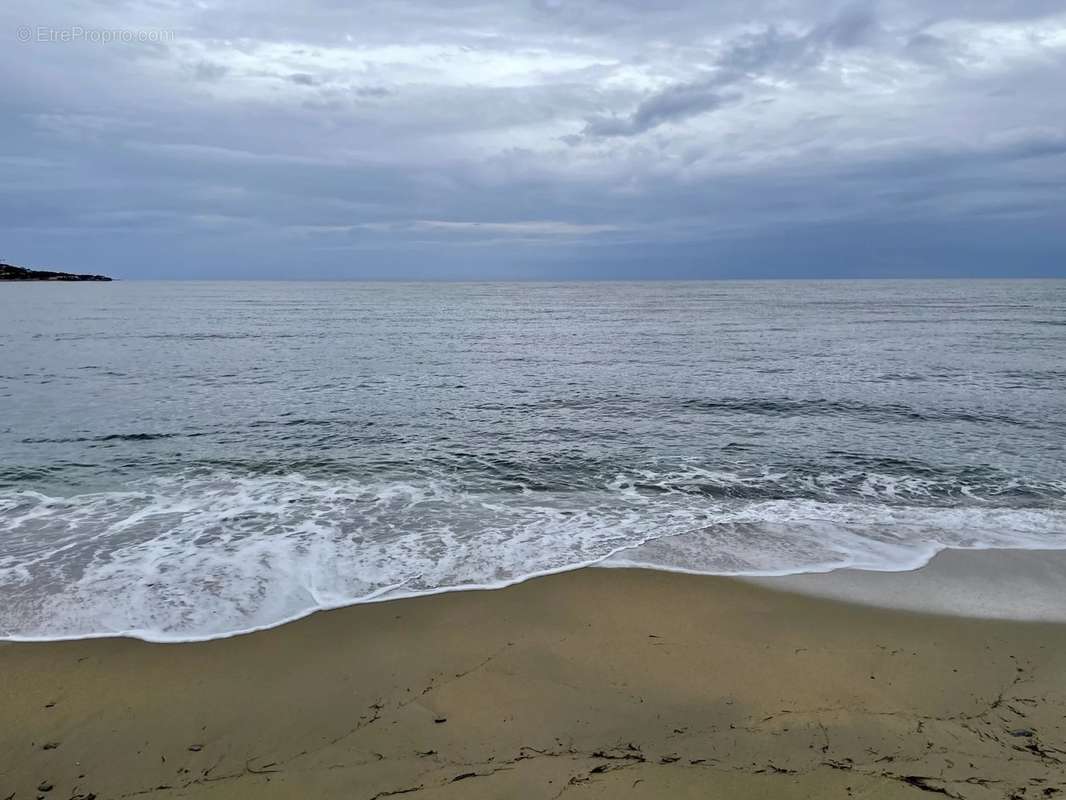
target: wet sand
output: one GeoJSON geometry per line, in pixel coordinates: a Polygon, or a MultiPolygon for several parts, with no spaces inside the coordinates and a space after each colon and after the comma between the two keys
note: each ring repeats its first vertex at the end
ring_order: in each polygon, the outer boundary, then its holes
{"type": "Polygon", "coordinates": [[[0,645],[0,798],[377,798],[922,798],[1044,798],[1066,793],[1066,624],[960,618],[871,608],[728,579],[628,570],[591,569],[539,579],[506,589],[401,600],[322,613],[271,631],[200,644],[161,645],[123,639],[0,645]]]}
{"type": "Polygon", "coordinates": [[[851,569],[842,569],[823,574],[802,574],[783,577],[746,579],[759,585],[874,606],[996,619],[1066,622],[1066,550],[944,550],[922,569],[906,572],[875,572],[851,569]]]}

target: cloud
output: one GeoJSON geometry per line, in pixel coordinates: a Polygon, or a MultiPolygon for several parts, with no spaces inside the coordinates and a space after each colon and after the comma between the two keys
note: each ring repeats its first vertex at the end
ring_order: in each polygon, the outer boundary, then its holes
{"type": "Polygon", "coordinates": [[[413,229],[459,233],[483,233],[530,236],[587,236],[620,231],[619,226],[610,224],[584,224],[552,220],[519,221],[509,222],[484,222],[429,220],[418,220],[411,224],[413,229]]]}
{"type": "Polygon", "coordinates": [[[676,85],[655,94],[643,101],[631,115],[626,117],[598,117],[590,120],[583,131],[590,136],[631,136],[645,132],[666,122],[679,120],[718,109],[729,103],[741,99],[738,93],[723,94],[718,80],[712,79],[706,82],[676,85]]]}
{"type": "Polygon", "coordinates": [[[725,47],[713,67],[698,80],[669,86],[645,97],[630,116],[592,117],[583,131],[587,136],[631,136],[643,133],[658,126],[716,110],[742,99],[742,94],[729,88],[756,78],[775,69],[786,68],[793,72],[819,66],[831,50],[857,47],[869,41],[880,29],[872,9],[866,6],[849,6],[828,22],[811,28],[803,34],[783,34],[775,25],[769,25],[758,31],[740,36],[725,47]]]}
{"type": "Polygon", "coordinates": [[[354,91],[357,96],[367,98],[382,98],[393,94],[393,91],[383,86],[362,86],[354,88],[354,91]]]}
{"type": "Polygon", "coordinates": [[[808,267],[862,246],[865,237],[913,236],[908,257],[946,270],[944,242],[952,242],[974,272],[1066,263],[1061,185],[1066,179],[1066,99],[1059,84],[1066,65],[1066,14],[1060,0],[817,2],[813,0],[681,0],[652,4],[635,0],[368,0],[356,10],[325,0],[297,10],[283,0],[237,0],[224,4],[163,4],[125,0],[120,13],[101,0],[56,9],[47,22],[30,0],[10,0],[0,8],[0,30],[40,24],[175,31],[163,44],[12,43],[0,49],[0,70],[24,81],[0,83],[0,236],[10,259],[138,277],[187,275],[194,257],[202,275],[358,276],[382,273],[413,276],[502,275],[503,263],[532,275],[658,275],[668,261],[686,275],[722,269],[722,258],[750,270],[788,274],[790,252],[804,252],[808,267]]]}
{"type": "Polygon", "coordinates": [[[211,81],[218,80],[224,77],[230,70],[224,65],[204,60],[196,63],[194,67],[195,79],[203,81],[211,81]]]}

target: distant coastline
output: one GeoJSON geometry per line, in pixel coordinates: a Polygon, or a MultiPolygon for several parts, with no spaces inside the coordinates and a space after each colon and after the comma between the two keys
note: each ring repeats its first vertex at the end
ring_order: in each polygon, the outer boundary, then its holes
{"type": "Polygon", "coordinates": [[[90,274],[81,274],[42,270],[33,270],[4,263],[0,263],[0,281],[113,281],[109,276],[90,274]]]}

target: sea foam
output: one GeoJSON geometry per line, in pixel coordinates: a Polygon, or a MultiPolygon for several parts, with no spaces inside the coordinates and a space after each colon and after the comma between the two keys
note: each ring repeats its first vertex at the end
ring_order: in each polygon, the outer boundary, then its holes
{"type": "Polygon", "coordinates": [[[189,641],[216,638],[274,626],[321,609],[439,592],[500,587],[533,577],[588,566],[633,566],[715,575],[765,576],[823,572],[846,567],[882,571],[915,569],[946,548],[1066,549],[1066,510],[1059,503],[1003,505],[1003,498],[1061,495],[1062,485],[945,485],[947,481],[866,473],[799,475],[773,470],[739,473],[693,467],[664,471],[642,470],[616,474],[596,486],[565,491],[463,484],[453,480],[368,481],[288,475],[183,474],[137,481],[118,491],[58,497],[27,491],[0,492],[6,546],[0,560],[0,637],[16,641],[123,635],[154,641],[189,641]],[[803,497],[773,497],[802,486],[803,497]]]}

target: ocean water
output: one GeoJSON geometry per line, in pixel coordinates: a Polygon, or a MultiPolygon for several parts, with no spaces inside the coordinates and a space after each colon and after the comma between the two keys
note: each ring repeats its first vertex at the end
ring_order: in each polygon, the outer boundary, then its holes
{"type": "Polygon", "coordinates": [[[519,284],[218,283],[0,284],[0,636],[9,640],[126,634],[154,640],[199,640],[274,625],[318,609],[391,597],[499,585],[584,565],[637,565],[710,574],[773,575],[858,567],[874,570],[912,570],[943,548],[1066,548],[1066,282],[1062,281],[810,282],[519,284]]]}

